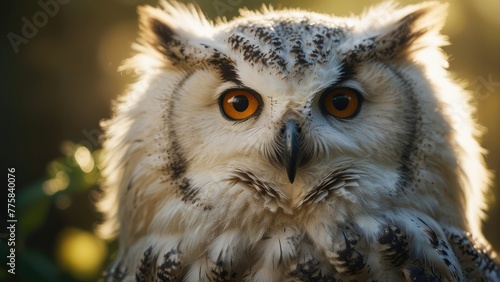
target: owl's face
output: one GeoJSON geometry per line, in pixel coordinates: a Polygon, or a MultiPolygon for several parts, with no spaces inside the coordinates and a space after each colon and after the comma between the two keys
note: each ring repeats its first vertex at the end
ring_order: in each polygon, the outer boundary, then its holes
{"type": "MultiPolygon", "coordinates": [[[[326,201],[340,211],[357,202],[356,208],[368,212],[376,208],[383,197],[393,197],[399,193],[402,185],[412,185],[408,169],[411,165],[410,155],[415,151],[421,129],[419,108],[436,109],[436,100],[425,72],[412,54],[406,54],[419,43],[414,41],[421,31],[435,22],[417,28],[412,26],[416,19],[409,17],[392,21],[395,31],[376,21],[372,24],[383,26],[370,30],[362,29],[355,20],[343,21],[311,13],[284,11],[249,16],[194,36],[188,28],[171,26],[169,19],[146,10],[142,20],[146,40],[165,57],[167,66],[174,69],[175,74],[182,73],[180,81],[175,82],[170,94],[158,98],[162,104],[155,116],[165,118],[155,122],[163,136],[158,139],[159,147],[176,157],[166,165],[184,169],[182,178],[189,179],[189,187],[183,190],[189,200],[208,206],[225,206],[224,195],[235,186],[255,195],[248,200],[249,204],[265,208],[273,213],[280,209],[288,214],[308,213],[326,201]]],[[[172,81],[169,71],[157,76],[158,84],[172,81]]],[[[430,117],[441,123],[439,117],[430,117]]]]}
{"type": "Polygon", "coordinates": [[[359,18],[338,18],[302,11],[274,11],[264,9],[261,13],[243,12],[240,18],[214,26],[196,12],[179,4],[163,4],[164,10],[148,7],[140,9],[142,34],[137,48],[139,52],[127,65],[140,73],[140,79],[116,107],[115,117],[106,124],[107,139],[105,143],[107,197],[100,204],[111,219],[119,220],[121,250],[111,275],[139,266],[135,277],[154,275],[197,282],[211,275],[215,279],[230,274],[244,281],[283,281],[284,277],[305,278],[310,267],[317,276],[364,280],[372,270],[374,280],[393,281],[402,277],[429,279],[426,271],[438,270],[447,280],[462,277],[456,257],[436,251],[448,247],[443,230],[452,230],[445,236],[456,236],[455,228],[480,234],[478,213],[486,174],[480,155],[480,148],[473,136],[473,123],[468,112],[454,110],[468,98],[463,90],[452,82],[444,69],[447,63],[439,48],[445,42],[439,33],[445,6],[434,3],[417,5],[397,10],[390,4],[382,5],[359,18]],[[373,273],[371,262],[389,263],[373,273]],[[418,266],[402,263],[410,260],[418,266]],[[420,261],[427,263],[422,271],[420,261]]]}
{"type": "Polygon", "coordinates": [[[230,57],[235,61],[240,61],[244,71],[236,72],[235,78],[225,82],[216,69],[194,70],[179,89],[179,95],[172,110],[171,128],[176,132],[182,157],[186,163],[187,172],[192,171],[193,187],[228,186],[235,182],[246,183],[248,189],[264,198],[273,197],[273,201],[263,204],[274,211],[276,203],[290,214],[302,207],[304,203],[315,204],[318,199],[310,198],[306,200],[308,194],[318,189],[325,190],[319,194],[338,189],[350,195],[370,198],[374,196],[364,195],[365,191],[356,191],[360,181],[381,193],[395,193],[398,180],[405,177],[400,169],[406,153],[414,138],[415,122],[412,118],[412,92],[408,82],[384,64],[379,62],[367,63],[355,73],[348,73],[334,49],[330,64],[311,63],[310,69],[292,76],[277,75],[273,69],[262,70],[243,60],[243,55],[236,53],[230,57]],[[328,186],[342,180],[348,182],[334,189],[328,186]]]}

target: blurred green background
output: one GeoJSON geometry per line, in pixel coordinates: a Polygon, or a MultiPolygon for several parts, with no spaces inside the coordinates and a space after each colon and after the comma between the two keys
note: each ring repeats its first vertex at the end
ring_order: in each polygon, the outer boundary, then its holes
{"type": "MultiPolygon", "coordinates": [[[[16,276],[6,273],[5,262],[7,252],[5,227],[0,231],[1,281],[97,281],[116,250],[116,242],[104,242],[93,233],[100,217],[93,207],[99,183],[99,171],[96,163],[99,157],[99,121],[110,117],[110,101],[125,90],[133,77],[116,71],[122,61],[131,55],[131,44],[137,36],[136,6],[146,4],[156,5],[156,1],[124,0],[93,1],[69,0],[5,1],[2,13],[1,78],[2,85],[1,100],[4,129],[2,134],[3,168],[16,167],[16,216],[18,220],[16,234],[16,276]],[[45,13],[41,3],[56,3],[45,13]],[[22,36],[23,30],[30,37],[20,41],[13,34],[22,36]],[[33,28],[25,27],[27,21],[38,24],[33,28]]],[[[450,69],[462,81],[466,82],[473,95],[473,102],[477,107],[477,119],[486,129],[481,142],[488,151],[487,164],[494,174],[499,175],[499,149],[500,45],[499,2],[495,0],[468,1],[454,0],[450,2],[449,18],[443,32],[449,36],[452,45],[444,48],[450,56],[450,69]]],[[[322,0],[298,1],[264,1],[278,7],[301,7],[305,9],[338,15],[356,14],[377,1],[334,1],[322,0]]],[[[242,6],[254,9],[261,7],[261,2],[246,0],[209,0],[196,2],[210,19],[221,17],[232,18],[242,6]]],[[[485,234],[495,249],[500,250],[499,204],[493,200],[499,196],[498,178],[494,178],[492,191],[488,196],[491,206],[484,227],[485,234]]],[[[6,211],[2,211],[0,218],[5,223],[6,211]]],[[[401,1],[403,5],[420,1],[401,1]]]]}

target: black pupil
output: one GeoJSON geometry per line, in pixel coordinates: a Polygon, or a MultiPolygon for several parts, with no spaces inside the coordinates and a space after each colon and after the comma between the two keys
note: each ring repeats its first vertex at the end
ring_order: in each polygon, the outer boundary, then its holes
{"type": "Polygon", "coordinates": [[[242,95],[236,95],[238,96],[234,96],[230,101],[232,104],[235,110],[239,112],[243,112],[248,108],[249,104],[248,98],[246,96],[242,95]]]}
{"type": "Polygon", "coordinates": [[[333,106],[338,110],[341,111],[346,109],[350,101],[350,99],[347,95],[343,94],[338,94],[340,95],[335,95],[332,99],[333,106]]]}

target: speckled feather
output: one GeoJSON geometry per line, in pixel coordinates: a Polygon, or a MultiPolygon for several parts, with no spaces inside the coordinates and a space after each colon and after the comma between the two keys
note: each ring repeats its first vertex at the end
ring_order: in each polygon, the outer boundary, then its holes
{"type": "Polygon", "coordinates": [[[480,147],[475,139],[477,132],[468,107],[456,108],[468,100],[468,93],[448,77],[446,60],[440,49],[446,40],[439,34],[446,5],[427,3],[400,8],[390,3],[382,4],[359,17],[342,18],[298,10],[279,10],[263,7],[261,12],[241,11],[241,16],[231,21],[208,22],[196,7],[162,1],[161,8],[143,7],[139,8],[141,32],[135,48],[139,52],[123,66],[135,70],[140,78],[115,106],[113,118],[102,123],[106,133],[104,144],[104,196],[98,206],[106,216],[103,233],[118,234],[120,248],[105,277],[107,281],[500,281],[499,261],[482,236],[480,225],[488,179],[480,147]],[[255,114],[243,121],[232,121],[222,114],[219,97],[231,89],[249,89],[259,97],[259,106],[255,114]],[[360,93],[362,102],[356,115],[348,119],[336,118],[327,114],[320,104],[327,90],[345,86],[360,93]],[[297,135],[296,175],[290,176],[286,156],[290,120],[297,135]]]}

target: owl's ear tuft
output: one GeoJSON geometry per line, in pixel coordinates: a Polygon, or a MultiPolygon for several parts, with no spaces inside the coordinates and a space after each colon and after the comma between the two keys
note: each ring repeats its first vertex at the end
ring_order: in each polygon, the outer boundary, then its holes
{"type": "Polygon", "coordinates": [[[444,4],[437,2],[425,2],[421,4],[409,6],[396,12],[396,22],[387,24],[387,30],[378,36],[376,40],[380,45],[380,49],[389,48],[387,54],[394,56],[403,53],[410,53],[423,48],[441,46],[447,42],[441,34],[440,36],[440,31],[444,25],[447,14],[448,4],[444,4]],[[394,48],[394,50],[389,49],[394,48]]]}
{"type": "Polygon", "coordinates": [[[141,28],[142,32],[141,35],[145,42],[147,44],[151,47],[164,54],[166,48],[174,41],[174,34],[173,30],[164,23],[154,18],[146,18],[145,16],[141,16],[141,28]]]}
{"type": "Polygon", "coordinates": [[[427,48],[433,48],[445,45],[447,42],[445,37],[440,34],[440,31],[444,25],[447,13],[448,4],[436,2],[425,2],[420,4],[408,6],[398,10],[392,2],[386,2],[366,12],[363,18],[363,25],[357,27],[357,42],[354,43],[355,48],[347,52],[348,59],[355,60],[361,60],[369,58],[383,59],[386,60],[400,58],[420,50],[427,48]],[[379,15],[388,15],[385,18],[379,15]]]}
{"type": "Polygon", "coordinates": [[[177,51],[182,43],[181,39],[175,32],[175,27],[170,23],[168,18],[164,12],[160,10],[149,6],[139,7],[138,12],[139,14],[142,44],[157,52],[167,57],[171,61],[177,61],[180,59],[177,51]]]}
{"type": "Polygon", "coordinates": [[[171,62],[175,63],[194,55],[189,52],[195,48],[201,46],[213,30],[212,26],[195,6],[189,6],[179,3],[172,4],[167,2],[161,2],[163,9],[147,6],[139,7],[138,10],[140,22],[141,36],[141,44],[158,53],[171,62]]]}
{"type": "Polygon", "coordinates": [[[150,24],[151,30],[156,36],[158,40],[162,45],[167,46],[172,43],[175,39],[175,34],[174,32],[169,26],[157,19],[150,19],[150,24]]]}

